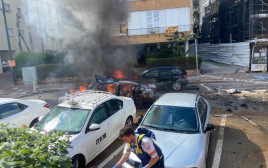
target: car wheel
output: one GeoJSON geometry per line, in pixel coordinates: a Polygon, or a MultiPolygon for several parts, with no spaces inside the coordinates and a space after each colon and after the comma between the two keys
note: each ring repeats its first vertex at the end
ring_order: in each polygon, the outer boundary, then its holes
{"type": "Polygon", "coordinates": [[[86,165],[84,165],[84,161],[83,158],[79,155],[75,156],[74,156],[72,160],[73,168],[82,168],[86,165]]]}
{"type": "Polygon", "coordinates": [[[38,121],[37,117],[36,119],[35,119],[30,123],[29,127],[31,128],[36,125],[36,124],[38,121]]]}
{"type": "Polygon", "coordinates": [[[133,122],[132,117],[128,117],[125,123],[125,126],[131,128],[132,128],[133,124],[133,122]]]}
{"type": "Polygon", "coordinates": [[[175,82],[175,84],[174,82],[172,86],[173,90],[177,91],[181,90],[181,86],[182,87],[180,82],[175,82]]]}
{"type": "Polygon", "coordinates": [[[143,102],[141,98],[136,98],[134,102],[135,105],[137,109],[138,109],[143,107],[143,102]]]}

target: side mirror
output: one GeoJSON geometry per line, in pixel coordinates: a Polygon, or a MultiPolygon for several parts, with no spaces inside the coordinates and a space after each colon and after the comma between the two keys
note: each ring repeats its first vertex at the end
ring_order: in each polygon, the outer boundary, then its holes
{"type": "Polygon", "coordinates": [[[207,126],[203,132],[206,133],[206,132],[214,130],[214,128],[215,128],[213,124],[207,124],[207,126]]]}
{"type": "Polygon", "coordinates": [[[100,129],[102,127],[98,124],[91,124],[89,127],[89,131],[94,131],[100,129]]]}
{"type": "Polygon", "coordinates": [[[140,124],[143,119],[143,115],[140,115],[138,119],[138,121],[136,125],[139,126],[137,125],[141,125],[140,124]]]}

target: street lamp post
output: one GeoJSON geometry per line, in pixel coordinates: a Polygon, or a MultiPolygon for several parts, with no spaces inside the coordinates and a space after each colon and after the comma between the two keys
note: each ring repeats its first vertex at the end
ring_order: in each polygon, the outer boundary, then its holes
{"type": "MultiPolygon", "coordinates": [[[[4,20],[5,27],[6,31],[6,35],[7,39],[9,52],[10,60],[13,60],[11,49],[9,36],[8,33],[7,21],[6,20],[5,8],[3,0],[1,0],[2,2],[2,8],[4,20]]],[[[16,82],[15,74],[14,69],[15,71],[14,67],[12,67],[13,81],[14,85],[18,84],[16,82]]]]}

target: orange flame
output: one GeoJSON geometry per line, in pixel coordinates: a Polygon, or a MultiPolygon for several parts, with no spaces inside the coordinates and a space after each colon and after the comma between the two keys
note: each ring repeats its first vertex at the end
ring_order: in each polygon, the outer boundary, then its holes
{"type": "Polygon", "coordinates": [[[70,90],[70,93],[73,94],[76,92],[83,91],[87,90],[88,84],[82,84],[79,88],[79,90],[70,90]]]}
{"type": "Polygon", "coordinates": [[[115,70],[113,73],[113,77],[114,77],[118,79],[126,78],[126,77],[123,73],[123,72],[119,70],[115,70]]]}
{"type": "Polygon", "coordinates": [[[109,92],[113,94],[115,94],[116,90],[116,84],[111,84],[107,85],[107,92],[109,92]]]}
{"type": "Polygon", "coordinates": [[[80,91],[84,91],[87,90],[88,85],[86,84],[82,84],[80,87],[80,91]]]}

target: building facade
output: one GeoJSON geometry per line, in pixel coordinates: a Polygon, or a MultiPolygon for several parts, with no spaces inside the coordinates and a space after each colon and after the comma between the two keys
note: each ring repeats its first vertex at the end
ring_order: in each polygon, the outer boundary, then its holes
{"type": "MultiPolygon", "coordinates": [[[[5,13],[7,22],[8,32],[7,32],[10,42],[10,46],[12,53],[13,58],[20,52],[50,52],[59,51],[61,48],[61,42],[56,35],[59,31],[58,26],[58,21],[55,9],[53,6],[54,1],[46,1],[47,4],[40,3],[39,0],[34,1],[30,0],[4,0],[5,9],[5,13]]],[[[0,17],[0,59],[6,61],[10,60],[8,44],[7,40],[3,14],[1,10],[0,17]]],[[[0,9],[4,9],[1,2],[0,9]]]]}
{"type": "Polygon", "coordinates": [[[129,11],[127,15],[122,14],[122,20],[119,26],[113,28],[113,34],[115,43],[124,43],[125,40],[139,48],[143,48],[142,51],[148,51],[153,46],[158,46],[164,44],[171,43],[171,42],[165,32],[168,27],[178,27],[178,32],[193,33],[193,0],[129,0],[129,11]]]}

